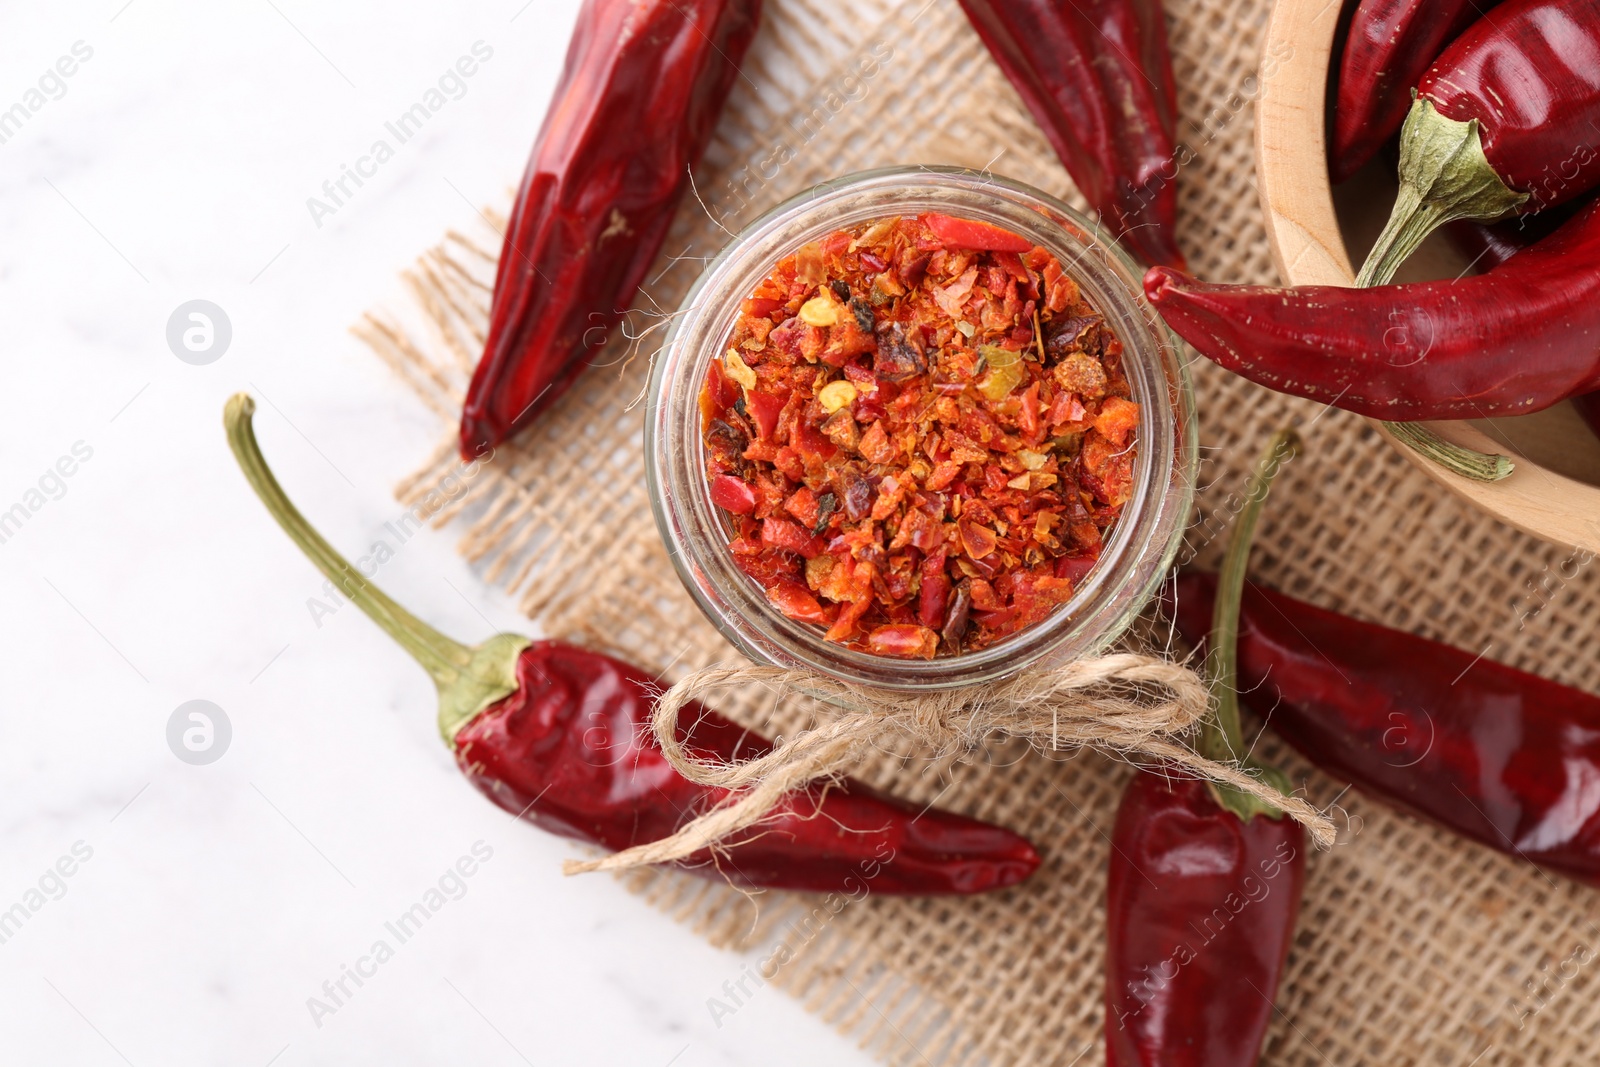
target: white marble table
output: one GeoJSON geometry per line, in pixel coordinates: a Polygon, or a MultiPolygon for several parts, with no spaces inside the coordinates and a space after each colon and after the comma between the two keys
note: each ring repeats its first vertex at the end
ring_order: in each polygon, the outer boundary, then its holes
{"type": "MultiPolygon", "coordinates": [[[[0,390],[0,561],[6,675],[0,699],[0,1062],[38,1064],[578,1064],[864,1063],[855,1048],[770,988],[717,1027],[705,1006],[744,961],[711,948],[606,878],[563,879],[558,866],[571,847],[507,819],[462,782],[435,733],[426,677],[353,609],[315,621],[305,605],[321,582],[262,512],[233,467],[218,424],[224,398],[247,387],[263,400],[257,428],[284,482],[336,544],[365,547],[397,510],[389,490],[434,441],[438,424],[345,329],[365,306],[400,296],[394,274],[418,251],[515,180],[558,71],[577,0],[366,4],[273,0],[98,0],[94,3],[9,5],[0,53],[0,315],[5,327],[5,388],[0,390]],[[166,741],[173,710],[199,698],[223,708],[233,733],[224,755],[206,766],[180,762],[166,741]],[[173,310],[195,298],[220,306],[232,326],[227,351],[205,366],[177,359],[165,337],[173,310]],[[493,856],[445,888],[456,895],[402,945],[385,929],[477,844],[493,856]],[[479,44],[472,75],[445,83],[446,102],[402,145],[385,130],[479,44]],[[367,172],[328,212],[307,207],[350,166],[367,172]],[[395,949],[381,964],[367,957],[380,938],[395,949]],[[393,158],[363,160],[383,137],[393,158]]],[[[466,639],[527,624],[455,556],[449,535],[418,535],[384,569],[383,582],[424,616],[466,639]]]]}

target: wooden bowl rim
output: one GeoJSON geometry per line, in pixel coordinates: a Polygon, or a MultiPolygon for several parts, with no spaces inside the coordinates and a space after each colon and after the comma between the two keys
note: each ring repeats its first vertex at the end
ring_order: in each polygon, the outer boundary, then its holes
{"type": "MultiPolygon", "coordinates": [[[[1343,5],[1333,0],[1276,0],[1263,44],[1263,56],[1283,57],[1272,76],[1263,79],[1257,106],[1255,145],[1258,188],[1274,262],[1283,280],[1290,285],[1354,285],[1354,273],[1336,216],[1330,179],[1326,165],[1325,96],[1334,36],[1343,5]]],[[[1487,513],[1538,538],[1600,553],[1600,489],[1513,454],[1516,470],[1501,482],[1486,483],[1469,480],[1421,459],[1376,423],[1387,442],[1429,477],[1487,513]]],[[[1507,449],[1470,425],[1450,422],[1426,424],[1451,441],[1484,451],[1507,453],[1507,449]]]]}

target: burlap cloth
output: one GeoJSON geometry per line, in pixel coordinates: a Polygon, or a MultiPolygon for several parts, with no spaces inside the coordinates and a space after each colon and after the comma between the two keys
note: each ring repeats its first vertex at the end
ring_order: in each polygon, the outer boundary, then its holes
{"type": "MultiPolygon", "coordinates": [[[[596,369],[438,518],[462,532],[460,547],[486,580],[509,588],[546,632],[592,643],[669,674],[733,657],[676,582],[649,514],[642,472],[640,395],[661,322],[726,235],[761,210],[817,181],[872,166],[918,162],[987,167],[1055,192],[1070,191],[1068,178],[952,0],[767,0],[765,22],[696,184],[705,206],[687,202],[609,368],[596,369]]],[[[1003,744],[953,766],[885,752],[858,773],[899,793],[1008,825],[1039,843],[1045,866],[1022,888],[975,899],[864,899],[834,915],[812,898],[768,893],[756,904],[722,886],[676,873],[636,872],[629,884],[718,944],[748,950],[752,967],[784,940],[795,955],[772,980],[890,1063],[1100,1063],[1104,875],[1108,834],[1127,767],[1089,752],[1054,760],[1003,744]]],[[[1263,1056],[1264,1064],[1592,1064],[1600,1052],[1600,999],[1593,996],[1600,896],[1393,813],[1318,774],[1267,736],[1258,751],[1289,769],[1311,800],[1348,811],[1339,846],[1311,857],[1304,907],[1263,1056]]],[[[1263,520],[1252,574],[1259,580],[1334,609],[1426,634],[1577,686],[1600,687],[1595,638],[1600,582],[1585,556],[1532,539],[1470,509],[1408,466],[1357,417],[1266,392],[1201,361],[1195,364],[1205,468],[1190,556],[1212,565],[1233,494],[1268,432],[1291,419],[1302,426],[1308,453],[1287,468],[1263,520]]],[[[1201,277],[1256,282],[1275,281],[1252,175],[1252,92],[1268,0],[1166,0],[1183,116],[1180,136],[1197,154],[1181,176],[1181,244],[1201,277]]],[[[454,469],[455,423],[465,382],[481,349],[502,217],[489,211],[475,231],[450,234],[405,276],[415,303],[370,315],[356,328],[440,416],[440,444],[398,495],[414,502],[454,469]]],[[[794,723],[795,708],[770,708],[754,693],[730,713],[771,734],[794,723]]]]}

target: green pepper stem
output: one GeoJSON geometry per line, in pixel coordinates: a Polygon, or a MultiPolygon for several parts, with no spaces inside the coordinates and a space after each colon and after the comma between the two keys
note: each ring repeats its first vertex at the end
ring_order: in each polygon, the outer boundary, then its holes
{"type": "MultiPolygon", "coordinates": [[[[1275,432],[1248,479],[1244,505],[1236,518],[1217,581],[1206,669],[1208,685],[1212,696],[1212,711],[1202,723],[1200,750],[1207,758],[1220,762],[1243,761],[1246,751],[1240,722],[1237,644],[1242,596],[1251,548],[1264,502],[1280,467],[1300,451],[1300,437],[1291,427],[1275,432]]],[[[1213,783],[1213,790],[1221,804],[1245,820],[1257,813],[1279,818],[1282,813],[1254,797],[1231,788],[1213,783]]],[[[1275,769],[1257,766],[1250,768],[1287,794],[1288,780],[1275,769]]]]}
{"type": "Polygon", "coordinates": [[[1476,119],[1464,122],[1442,116],[1427,97],[1416,95],[1402,130],[1398,173],[1400,186],[1393,212],[1355,281],[1359,287],[1386,284],[1433,230],[1453,220],[1463,218],[1486,220],[1498,218],[1528,202],[1529,195],[1511,190],[1486,158],[1476,119]]]}
{"type": "Polygon", "coordinates": [[[1207,664],[1208,683],[1213,696],[1213,714],[1205,720],[1204,735],[1205,754],[1214,759],[1239,759],[1244,752],[1237,695],[1237,641],[1242,595],[1252,545],[1265,500],[1281,465],[1299,452],[1300,440],[1295,430],[1286,427],[1273,435],[1251,473],[1246,486],[1244,506],[1236,518],[1217,581],[1207,664]]]}
{"type": "Polygon", "coordinates": [[[1391,215],[1356,277],[1356,287],[1367,287],[1385,284],[1392,280],[1399,268],[1421,245],[1432,232],[1460,215],[1452,214],[1446,206],[1426,200],[1417,186],[1405,181],[1399,187],[1391,215]]]}
{"type": "Polygon", "coordinates": [[[1509,476],[1516,469],[1513,461],[1505,455],[1480,452],[1446,441],[1433,431],[1417,423],[1384,422],[1384,427],[1401,443],[1426,459],[1456,474],[1476,481],[1489,482],[1499,481],[1509,476]]]}
{"type": "MultiPolygon", "coordinates": [[[[1441,116],[1427,97],[1416,96],[1403,128],[1399,169],[1400,185],[1392,214],[1356,278],[1358,288],[1387,284],[1401,266],[1436,228],[1458,218],[1493,219],[1521,206],[1529,197],[1507,188],[1484,154],[1477,121],[1462,122],[1441,116]]],[[[1421,456],[1465,478],[1486,482],[1502,480],[1515,468],[1505,455],[1484,453],[1447,442],[1432,431],[1415,424],[1388,422],[1383,424],[1398,441],[1421,456]]]]}
{"type": "Polygon", "coordinates": [[[226,401],[224,423],[231,450],[251,487],[281,528],[326,577],[419,663],[433,679],[440,696],[440,730],[453,746],[455,733],[477,713],[515,689],[515,660],[529,640],[513,635],[499,635],[474,648],[451,639],[405,610],[359,572],[310,525],[284,492],[262,456],[253,428],[254,399],[240,392],[226,401]]]}

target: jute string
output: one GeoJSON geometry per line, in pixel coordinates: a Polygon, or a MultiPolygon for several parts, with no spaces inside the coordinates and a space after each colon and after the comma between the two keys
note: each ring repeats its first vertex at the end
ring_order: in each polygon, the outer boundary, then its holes
{"type": "Polygon", "coordinates": [[[991,684],[914,694],[864,687],[810,672],[767,666],[709,667],[691,673],[669,688],[656,703],[651,727],[666,758],[684,776],[697,783],[732,791],[724,801],[684,825],[676,834],[599,859],[565,862],[566,874],[634,868],[683,860],[763,821],[786,796],[819,780],[838,777],[876,751],[907,739],[935,756],[974,749],[993,735],[1021,738],[1040,748],[1091,747],[1127,757],[1139,757],[1238,789],[1277,807],[1302,824],[1319,847],[1331,847],[1336,833],[1330,818],[1302,798],[1285,796],[1235,763],[1219,763],[1198,754],[1181,740],[1209,710],[1209,695],[1203,680],[1188,666],[1160,657],[1130,651],[1080,660],[1052,670],[1028,672],[991,684]],[[752,759],[725,763],[696,757],[678,741],[679,719],[684,707],[755,683],[782,693],[799,693],[842,710],[831,720],[781,739],[768,754],[752,759]]]}

